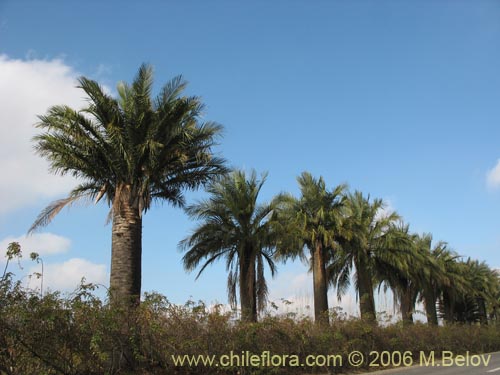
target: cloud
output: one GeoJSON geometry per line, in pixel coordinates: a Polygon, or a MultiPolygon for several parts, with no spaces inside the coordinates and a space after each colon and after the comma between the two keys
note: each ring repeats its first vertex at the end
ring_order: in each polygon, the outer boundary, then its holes
{"type": "Polygon", "coordinates": [[[37,121],[37,115],[44,114],[51,105],[66,104],[73,107],[80,108],[84,103],[82,91],[76,88],[76,78],[79,74],[59,59],[47,60],[34,59],[28,60],[11,59],[5,55],[0,55],[0,99],[2,106],[0,113],[0,186],[0,195],[3,199],[0,208],[0,216],[17,209],[28,206],[42,199],[51,198],[65,194],[75,185],[75,181],[70,177],[60,177],[52,175],[48,172],[48,162],[33,153],[32,137],[38,132],[34,125],[37,121]]]}
{"type": "Polygon", "coordinates": [[[493,168],[488,171],[486,177],[486,181],[488,188],[493,189],[500,187],[500,159],[498,159],[496,164],[493,168]]]}
{"type": "MultiPolygon", "coordinates": [[[[30,236],[25,235],[18,237],[9,236],[0,241],[0,254],[4,254],[10,242],[17,242],[21,245],[21,249],[25,257],[27,257],[29,253],[34,252],[38,253],[41,257],[49,255],[64,253],[69,250],[71,243],[70,239],[50,233],[36,233],[30,236]]],[[[0,257],[0,261],[4,260],[4,256],[0,257]]]]}
{"type": "MultiPolygon", "coordinates": [[[[43,285],[44,290],[71,291],[77,288],[80,283],[83,276],[86,282],[97,284],[102,284],[106,285],[108,282],[108,274],[105,264],[97,264],[81,258],[73,258],[61,263],[45,264],[43,268],[43,285]]],[[[42,281],[32,277],[29,281],[29,288],[41,288],[37,283],[42,281]]],[[[29,273],[42,272],[42,265],[39,264],[30,268],[29,273]]]]}

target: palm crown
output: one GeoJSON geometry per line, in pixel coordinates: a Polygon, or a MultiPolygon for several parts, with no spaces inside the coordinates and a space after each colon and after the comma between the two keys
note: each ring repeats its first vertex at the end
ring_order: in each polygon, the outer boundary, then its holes
{"type": "Polygon", "coordinates": [[[187,83],[179,76],[167,83],[156,98],[151,98],[153,79],[151,66],[142,65],[132,85],[121,82],[118,86],[118,100],[106,94],[97,82],[83,77],[79,79],[80,86],[89,98],[89,105],[79,112],[67,106],[53,106],[40,120],[38,127],[46,131],[35,137],[37,152],[50,161],[52,171],[63,175],[68,173],[84,181],[70,193],[68,198],[56,202],[45,210],[33,225],[32,229],[45,224],[65,205],[81,198],[90,198],[98,200],[105,196],[111,206],[120,201],[117,197],[128,187],[141,212],[148,210],[155,199],[166,200],[175,205],[184,205],[182,190],[186,188],[195,188],[221,172],[223,168],[223,160],[211,154],[214,139],[221,131],[221,126],[212,122],[200,123],[199,119],[203,106],[198,97],[180,97],[187,83]]]}

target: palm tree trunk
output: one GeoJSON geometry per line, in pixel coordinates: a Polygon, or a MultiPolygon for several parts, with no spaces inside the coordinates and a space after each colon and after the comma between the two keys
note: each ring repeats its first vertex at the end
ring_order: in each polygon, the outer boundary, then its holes
{"type": "Polygon", "coordinates": [[[113,212],[112,237],[112,254],[111,265],[110,286],[111,298],[113,302],[117,302],[134,305],[139,303],[141,292],[141,266],[142,244],[142,220],[139,206],[132,193],[129,185],[117,189],[117,196],[114,203],[113,212]]]}
{"type": "Polygon", "coordinates": [[[443,309],[443,316],[444,320],[447,324],[451,324],[455,322],[454,302],[452,298],[447,293],[443,293],[442,301],[443,309]]]}
{"type": "Polygon", "coordinates": [[[424,302],[426,313],[427,321],[429,325],[438,325],[438,319],[437,314],[436,301],[437,299],[433,290],[424,290],[424,302]]]}
{"type": "Polygon", "coordinates": [[[242,256],[240,259],[240,282],[239,280],[240,292],[241,316],[241,320],[247,322],[257,322],[256,290],[255,257],[242,256]]]}
{"type": "Polygon", "coordinates": [[[128,308],[134,309],[140,302],[141,286],[142,227],[142,219],[138,202],[130,185],[119,185],[117,189],[113,204],[112,249],[110,283],[110,296],[112,304],[125,308],[118,310],[122,315],[118,314],[121,326],[121,332],[123,343],[120,350],[115,351],[112,359],[113,367],[125,370],[134,370],[135,359],[132,342],[138,339],[130,330],[131,324],[129,320],[133,313],[128,308]]]}
{"type": "Polygon", "coordinates": [[[401,298],[401,304],[400,308],[402,317],[403,324],[412,324],[413,322],[413,307],[414,309],[413,300],[413,294],[411,289],[409,285],[402,291],[401,298]]]}
{"type": "Polygon", "coordinates": [[[375,322],[376,320],[376,311],[375,307],[373,286],[372,277],[370,271],[363,260],[357,258],[356,271],[358,282],[358,290],[360,310],[361,318],[365,320],[375,322]]]}
{"type": "Polygon", "coordinates": [[[312,256],[313,264],[313,284],[315,320],[317,323],[324,324],[329,324],[328,307],[327,286],[326,269],[322,243],[317,242],[312,256]]]}

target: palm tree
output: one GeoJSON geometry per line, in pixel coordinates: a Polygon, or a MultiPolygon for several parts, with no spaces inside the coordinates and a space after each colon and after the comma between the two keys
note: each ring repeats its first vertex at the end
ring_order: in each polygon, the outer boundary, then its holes
{"type": "Polygon", "coordinates": [[[264,264],[268,265],[273,277],[277,271],[272,257],[277,240],[273,227],[272,218],[276,203],[257,204],[258,195],[266,178],[265,174],[259,181],[254,170],[248,179],[243,171],[235,171],[208,186],[209,199],[201,201],[187,208],[187,212],[190,217],[202,221],[191,235],[180,243],[180,248],[187,251],[183,258],[184,266],[187,270],[191,271],[204,261],[197,277],[211,264],[225,257],[228,273],[228,294],[231,305],[235,307],[237,303],[236,290],[239,283],[239,290],[242,321],[257,322],[257,313],[265,308],[268,291],[264,273],[264,264]]]}
{"type": "Polygon", "coordinates": [[[142,216],[155,201],[166,201],[175,206],[184,206],[183,190],[195,189],[211,180],[225,171],[224,160],[212,154],[215,138],[221,134],[221,126],[211,122],[199,122],[203,104],[198,97],[181,95],[187,83],[179,76],[168,82],[157,97],[152,98],[153,72],[150,66],[142,65],[131,85],[124,83],[118,83],[118,99],[106,94],[97,82],[84,77],[79,78],[79,86],[88,97],[88,105],[79,111],[63,105],[51,107],[46,115],[40,116],[38,127],[45,131],[34,138],[37,152],[49,161],[53,172],[63,175],[70,174],[82,182],[70,192],[68,197],[54,202],[42,211],[31,228],[30,232],[49,223],[62,208],[82,199],[93,199],[96,203],[104,197],[110,208],[110,218],[112,222],[112,246],[110,288],[112,300],[138,303],[141,292],[142,216]]]}
{"type": "Polygon", "coordinates": [[[469,259],[464,263],[467,268],[469,283],[470,281],[471,290],[469,294],[472,297],[473,303],[477,308],[477,320],[483,324],[486,324],[488,320],[487,315],[487,307],[486,309],[487,301],[491,300],[493,296],[493,292],[495,284],[492,282],[494,277],[492,272],[485,262],[480,262],[476,260],[469,259]]]}
{"type": "Polygon", "coordinates": [[[436,304],[440,286],[445,285],[449,285],[450,282],[442,265],[439,260],[446,252],[446,243],[438,242],[432,249],[432,234],[426,234],[419,235],[409,233],[409,225],[402,225],[398,229],[403,239],[405,236],[408,244],[406,251],[402,252],[399,267],[388,266],[381,276],[380,280],[389,285],[394,294],[395,300],[399,303],[402,321],[405,323],[413,323],[413,313],[417,302],[423,302],[425,307],[428,324],[433,325],[438,325],[436,304]]]}
{"type": "Polygon", "coordinates": [[[395,304],[399,304],[402,322],[406,324],[413,323],[413,314],[420,290],[421,276],[426,272],[425,267],[426,258],[422,256],[416,244],[416,236],[409,232],[409,226],[402,224],[390,229],[394,231],[402,238],[406,238],[407,246],[401,253],[400,257],[395,264],[383,264],[382,269],[374,269],[376,281],[383,285],[386,291],[389,287],[393,293],[395,304]]]}
{"type": "Polygon", "coordinates": [[[458,302],[467,291],[470,290],[470,285],[468,280],[461,260],[461,256],[455,252],[445,247],[431,253],[438,261],[442,271],[442,279],[435,282],[436,286],[435,288],[441,318],[447,323],[452,323],[457,321],[456,307],[458,302]]]}
{"type": "Polygon", "coordinates": [[[453,274],[448,273],[449,266],[459,257],[447,248],[447,243],[440,241],[433,245],[433,239],[431,234],[415,235],[415,250],[421,255],[424,262],[420,267],[414,267],[413,277],[418,280],[419,294],[420,292],[419,301],[423,302],[426,313],[427,323],[430,325],[438,325],[437,302],[441,290],[452,287],[452,282],[453,274]]]}
{"type": "Polygon", "coordinates": [[[465,281],[460,289],[455,288],[443,290],[443,309],[446,314],[445,318],[447,322],[479,322],[483,324],[488,324],[488,315],[487,306],[495,303],[498,284],[498,278],[495,271],[491,270],[486,263],[473,260],[469,258],[465,261],[456,262],[456,268],[459,274],[465,281]]]}
{"type": "Polygon", "coordinates": [[[378,198],[371,202],[369,196],[365,198],[361,192],[357,191],[347,197],[347,206],[350,213],[343,221],[343,236],[339,237],[340,249],[329,259],[328,270],[328,280],[336,289],[339,300],[345,293],[350,285],[351,274],[354,267],[356,271],[355,279],[360,308],[361,318],[370,321],[375,321],[376,315],[374,296],[375,281],[380,279],[376,274],[385,273],[387,269],[396,267],[400,269],[404,267],[401,256],[408,244],[407,239],[397,231],[395,225],[400,218],[395,212],[383,214],[384,202],[378,198]]]}
{"type": "Polygon", "coordinates": [[[326,263],[327,253],[334,251],[339,234],[340,235],[342,219],[345,214],[345,200],[344,193],[347,185],[340,185],[329,191],[322,177],[315,179],[309,172],[303,172],[297,179],[301,192],[301,197],[297,199],[289,195],[283,195],[279,198],[280,202],[280,210],[278,210],[277,219],[287,229],[283,230],[288,233],[289,238],[287,242],[280,242],[279,249],[279,256],[283,258],[293,258],[298,257],[308,260],[313,274],[314,311],[316,321],[322,323],[329,324],[328,309],[326,263]],[[306,248],[309,254],[304,253],[306,248]]]}

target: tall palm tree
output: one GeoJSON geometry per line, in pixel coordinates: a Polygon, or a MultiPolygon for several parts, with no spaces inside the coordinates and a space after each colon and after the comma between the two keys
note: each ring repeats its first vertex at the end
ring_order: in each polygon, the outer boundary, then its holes
{"type": "Polygon", "coordinates": [[[407,246],[406,238],[400,236],[399,232],[393,229],[400,218],[395,212],[383,214],[384,202],[378,198],[370,202],[370,197],[364,197],[361,192],[357,191],[347,197],[347,205],[350,214],[343,220],[343,236],[339,237],[340,249],[328,262],[328,278],[331,284],[337,288],[337,294],[340,299],[350,285],[351,274],[354,267],[356,271],[355,280],[359,301],[361,318],[371,321],[375,321],[376,315],[374,296],[374,290],[377,272],[381,272],[389,266],[401,268],[405,267],[401,262],[401,254],[407,246]]]}
{"type": "Polygon", "coordinates": [[[452,323],[457,321],[456,307],[458,302],[467,291],[471,289],[460,255],[453,251],[445,247],[433,252],[433,256],[437,259],[442,270],[442,280],[436,282],[436,295],[438,299],[438,306],[440,311],[440,315],[446,323],[452,323]]]}
{"type": "Polygon", "coordinates": [[[480,262],[477,260],[473,260],[469,258],[465,263],[468,273],[467,275],[470,283],[471,289],[469,294],[473,301],[473,305],[475,305],[477,310],[477,320],[486,325],[488,319],[486,305],[488,300],[492,299],[492,291],[494,287],[492,280],[493,275],[490,269],[485,262],[480,262]]]}
{"type": "Polygon", "coordinates": [[[433,239],[431,234],[423,234],[421,235],[416,235],[414,244],[417,252],[422,255],[424,262],[419,268],[414,268],[413,277],[417,279],[420,291],[419,301],[423,302],[426,313],[427,323],[430,325],[438,325],[437,302],[441,290],[452,287],[454,274],[447,272],[450,264],[454,262],[459,256],[447,248],[447,243],[442,241],[437,242],[433,246],[433,239]]]}
{"type": "Polygon", "coordinates": [[[405,323],[412,323],[415,306],[418,301],[423,302],[426,312],[428,323],[432,325],[438,325],[436,304],[438,292],[438,285],[443,285],[449,282],[442,267],[436,256],[446,248],[446,244],[442,242],[438,243],[431,249],[432,240],[432,236],[429,234],[418,235],[409,233],[409,225],[404,225],[397,228],[402,238],[406,237],[406,241],[409,246],[401,254],[400,262],[396,266],[390,265],[379,276],[381,281],[385,283],[392,289],[395,299],[399,304],[402,321],[405,323]]]}
{"type": "Polygon", "coordinates": [[[187,251],[183,258],[184,266],[187,270],[191,271],[204,261],[197,277],[211,264],[225,257],[228,273],[228,294],[231,305],[235,307],[237,303],[236,290],[239,283],[239,290],[242,321],[257,322],[257,312],[263,310],[266,304],[268,291],[264,273],[264,265],[267,264],[273,277],[277,269],[272,258],[277,241],[276,234],[273,229],[272,218],[276,203],[257,204],[257,198],[267,176],[258,181],[254,170],[248,179],[243,171],[236,171],[210,184],[207,189],[210,197],[186,208],[189,217],[202,221],[191,235],[180,243],[180,248],[187,251]]]}
{"type": "Polygon", "coordinates": [[[419,296],[421,275],[424,273],[426,258],[419,253],[419,249],[416,245],[416,236],[409,232],[409,226],[402,224],[390,229],[394,231],[397,231],[401,237],[405,237],[407,244],[406,251],[402,252],[398,262],[394,264],[384,264],[382,268],[374,270],[376,281],[383,285],[385,290],[392,288],[395,304],[399,304],[399,307],[403,323],[413,323],[413,314],[416,302],[419,296]]]}
{"type": "Polygon", "coordinates": [[[279,198],[280,202],[280,208],[277,215],[277,220],[287,228],[289,238],[288,242],[280,242],[279,248],[280,252],[279,256],[283,258],[296,258],[307,259],[312,269],[313,277],[314,311],[316,321],[325,324],[329,323],[328,310],[326,263],[327,253],[334,251],[341,229],[342,219],[345,214],[345,197],[346,185],[340,185],[329,191],[322,177],[317,179],[307,172],[303,172],[297,179],[301,192],[300,198],[295,198],[289,195],[283,195],[279,198]]]}
{"type": "Polygon", "coordinates": [[[141,294],[142,215],[150,208],[153,202],[163,200],[177,206],[184,206],[183,190],[195,189],[211,180],[225,171],[224,160],[215,156],[212,151],[216,137],[221,133],[221,126],[211,122],[200,122],[203,105],[199,97],[181,95],[187,84],[180,76],[173,79],[164,86],[158,96],[152,98],[153,74],[151,66],[142,65],[131,85],[124,83],[117,84],[118,99],[108,95],[98,83],[85,77],[79,78],[79,86],[88,97],[88,104],[83,110],[76,110],[64,105],[50,107],[46,115],[40,116],[38,127],[44,132],[34,138],[37,152],[49,161],[53,172],[63,175],[70,174],[82,182],[70,192],[68,197],[54,202],[41,212],[29,232],[49,223],[62,208],[82,199],[93,199],[96,203],[104,197],[111,208],[110,215],[112,222],[112,246],[110,288],[112,301],[138,302],[141,294]]]}

